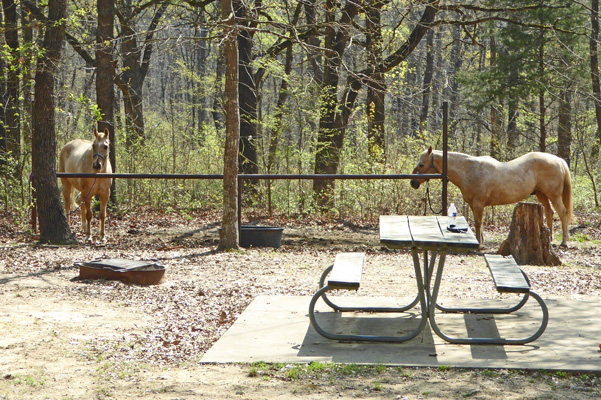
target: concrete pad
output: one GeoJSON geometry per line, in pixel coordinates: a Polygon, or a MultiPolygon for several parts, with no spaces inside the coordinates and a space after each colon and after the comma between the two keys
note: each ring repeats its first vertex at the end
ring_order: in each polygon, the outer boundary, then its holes
{"type": "MultiPolygon", "coordinates": [[[[312,361],[343,363],[436,367],[441,365],[465,368],[499,368],[601,372],[601,356],[598,349],[601,339],[601,303],[573,300],[546,300],[550,315],[548,327],[539,339],[527,345],[461,345],[449,344],[438,337],[428,325],[419,336],[408,342],[396,344],[390,343],[342,342],[325,339],[311,327],[308,315],[310,296],[261,296],[254,300],[235,323],[203,357],[202,363],[270,362],[275,363],[308,363],[312,361]]],[[[531,300],[522,310],[510,316],[492,315],[437,314],[437,322],[442,331],[452,336],[479,337],[486,335],[504,337],[529,336],[538,328],[541,314],[535,301],[531,300]]],[[[323,302],[318,302],[318,321],[325,329],[336,332],[387,335],[404,335],[418,321],[417,308],[408,313],[398,314],[354,313],[334,313],[323,302]]],[[[401,306],[409,303],[411,299],[403,299],[352,297],[330,297],[334,302],[346,305],[353,301],[364,306],[401,306]]],[[[487,301],[457,302],[444,306],[491,306],[487,301]]]]}

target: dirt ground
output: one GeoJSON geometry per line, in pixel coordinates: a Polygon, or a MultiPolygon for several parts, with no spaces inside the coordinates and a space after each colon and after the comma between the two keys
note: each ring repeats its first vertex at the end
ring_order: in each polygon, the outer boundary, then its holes
{"type": "MultiPolygon", "coordinates": [[[[251,301],[258,295],[310,295],[315,291],[321,271],[332,262],[337,251],[365,251],[368,255],[365,268],[365,282],[360,289],[361,295],[384,295],[409,288],[416,284],[410,274],[398,274],[398,261],[410,263],[408,255],[383,249],[378,242],[377,226],[339,221],[263,221],[285,225],[282,248],[247,249],[225,253],[216,251],[219,219],[210,213],[165,215],[142,213],[110,216],[107,223],[108,242],[104,245],[38,246],[34,237],[19,230],[7,215],[0,218],[0,399],[326,399],[330,398],[449,399],[471,398],[478,399],[596,399],[601,397],[601,376],[541,371],[431,369],[351,365],[272,365],[268,364],[214,365],[198,364],[207,350],[228,329],[251,301]],[[165,284],[140,286],[105,280],[81,280],[75,262],[100,258],[153,260],[167,267],[165,284]]],[[[573,238],[568,249],[554,248],[564,265],[556,267],[524,266],[536,291],[545,298],[601,299],[601,239],[599,217],[578,217],[573,226],[573,238]]],[[[479,253],[448,256],[441,296],[483,296],[492,283],[479,253]]],[[[495,252],[507,232],[505,228],[488,226],[484,233],[488,243],[483,252],[495,252]]],[[[84,240],[77,225],[73,225],[79,239],[84,240]]]]}

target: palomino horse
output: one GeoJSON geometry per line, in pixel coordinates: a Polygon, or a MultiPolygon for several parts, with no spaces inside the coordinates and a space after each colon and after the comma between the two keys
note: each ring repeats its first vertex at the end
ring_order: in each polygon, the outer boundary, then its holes
{"type": "MultiPolygon", "coordinates": [[[[108,129],[101,133],[94,129],[95,138],[94,142],[78,139],[71,141],[64,146],[60,153],[59,172],[72,173],[112,173],[112,168],[109,158],[109,151],[110,145],[108,129]]],[[[86,241],[91,242],[91,220],[93,216],[91,208],[91,200],[93,196],[98,195],[100,200],[100,210],[99,217],[100,221],[99,240],[104,242],[106,209],[112,183],[112,178],[61,178],[63,192],[65,211],[68,217],[74,197],[74,188],[81,192],[81,215],[82,229],[86,235],[86,241]]]]}
{"type": "MultiPolygon", "coordinates": [[[[534,193],[544,208],[547,224],[552,236],[553,228],[553,211],[550,202],[560,216],[563,235],[561,246],[566,246],[569,239],[568,226],[572,216],[572,188],[569,168],[563,159],[547,153],[535,152],[529,153],[508,162],[500,162],[488,156],[476,157],[454,152],[448,152],[447,159],[448,179],[460,189],[464,199],[469,205],[474,215],[476,235],[480,243],[484,243],[481,228],[484,206],[511,204],[520,201],[534,193]]],[[[431,147],[421,153],[414,174],[442,173],[442,151],[433,151],[431,147]]],[[[425,179],[411,179],[411,186],[416,190],[425,179]]]]}

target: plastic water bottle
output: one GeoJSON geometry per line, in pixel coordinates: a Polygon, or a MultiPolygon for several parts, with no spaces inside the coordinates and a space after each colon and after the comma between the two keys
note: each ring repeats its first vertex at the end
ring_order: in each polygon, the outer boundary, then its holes
{"type": "Polygon", "coordinates": [[[451,203],[451,204],[448,209],[449,225],[450,227],[456,226],[457,209],[454,203],[451,203]]]}

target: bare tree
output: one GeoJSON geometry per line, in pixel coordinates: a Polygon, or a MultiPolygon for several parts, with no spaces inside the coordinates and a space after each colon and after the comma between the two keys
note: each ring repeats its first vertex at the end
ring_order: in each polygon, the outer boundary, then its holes
{"type": "Polygon", "coordinates": [[[599,143],[601,140],[601,86],[599,76],[598,44],[599,36],[599,0],[592,0],[591,9],[591,23],[590,52],[591,76],[595,109],[595,113],[597,126],[596,135],[596,141],[592,149],[592,156],[594,162],[598,159],[599,143]]]}
{"type": "MultiPolygon", "coordinates": [[[[372,159],[377,162],[385,162],[385,156],[384,140],[385,134],[385,78],[383,73],[374,71],[372,75],[372,80],[368,83],[367,94],[367,102],[366,109],[368,124],[368,150],[372,159]]],[[[383,2],[379,0],[373,0],[366,10],[367,49],[368,51],[369,63],[374,67],[381,64],[383,55],[382,48],[381,15],[381,10],[383,6],[383,2]]]]}
{"type": "Polygon", "coordinates": [[[565,160],[569,167],[571,160],[571,144],[572,140],[571,117],[572,110],[571,101],[571,95],[569,89],[567,88],[561,91],[559,102],[558,123],[558,151],[557,155],[565,160]]]}
{"type": "Polygon", "coordinates": [[[224,156],[223,207],[223,216],[220,240],[218,248],[222,250],[236,249],[239,245],[238,222],[238,187],[237,183],[238,161],[238,154],[240,135],[240,114],[238,98],[238,51],[236,18],[233,9],[232,0],[221,0],[222,18],[224,25],[224,41],[226,68],[225,79],[226,83],[225,98],[226,124],[226,140],[224,156]]]}
{"type": "Polygon", "coordinates": [[[126,117],[126,126],[129,132],[126,142],[128,151],[133,144],[131,140],[143,142],[145,134],[145,128],[143,106],[143,85],[147,75],[151,56],[154,48],[152,44],[156,28],[170,2],[162,2],[152,18],[147,31],[144,35],[138,35],[136,24],[136,18],[146,7],[133,7],[131,0],[125,0],[116,14],[120,23],[120,38],[121,42],[120,55],[123,63],[120,75],[118,76],[117,83],[123,94],[124,105],[126,117]]]}
{"type": "MultiPolygon", "coordinates": [[[[421,17],[406,40],[394,51],[378,65],[374,67],[370,67],[352,74],[348,79],[344,92],[339,99],[338,92],[340,76],[339,71],[345,51],[351,38],[347,29],[336,29],[334,6],[326,8],[326,24],[325,47],[330,50],[324,57],[324,69],[322,87],[320,122],[318,136],[318,145],[315,158],[315,174],[333,174],[337,173],[345,130],[361,88],[369,78],[375,74],[388,72],[407,58],[421,41],[424,36],[435,23],[435,18],[439,10],[437,1],[427,2],[421,17]]],[[[331,194],[335,185],[331,180],[315,180],[313,187],[314,195],[318,205],[326,208],[332,205],[333,200],[331,194]]],[[[338,24],[343,27],[348,26],[359,12],[358,5],[353,2],[347,2],[343,10],[339,10],[338,24]]]]}
{"type": "Polygon", "coordinates": [[[6,80],[6,92],[2,94],[1,102],[4,109],[5,125],[6,136],[5,141],[5,148],[0,150],[5,151],[10,154],[10,157],[18,163],[20,158],[20,147],[21,143],[19,101],[20,69],[19,43],[17,17],[17,6],[13,0],[2,0],[4,19],[4,33],[6,46],[5,48],[8,53],[8,64],[6,70],[7,75],[6,80]]]}
{"type": "Polygon", "coordinates": [[[49,14],[42,47],[46,53],[38,59],[35,78],[35,95],[33,107],[32,160],[34,179],[34,188],[37,194],[40,234],[40,242],[45,243],[63,244],[75,242],[75,238],[71,231],[61,203],[56,176],[55,156],[56,152],[54,83],[65,35],[66,13],[66,0],[50,0],[48,4],[49,14]]]}
{"type": "MultiPolygon", "coordinates": [[[[98,130],[103,132],[108,128],[111,149],[109,155],[113,172],[117,172],[116,165],[114,112],[115,94],[114,86],[113,47],[112,43],[114,26],[115,10],[114,0],[97,0],[97,6],[98,20],[96,57],[97,63],[96,86],[96,96],[99,109],[102,114],[102,120],[98,122],[98,130]]],[[[111,195],[111,200],[114,204],[116,198],[115,185],[115,181],[113,180],[111,195]]]]}

